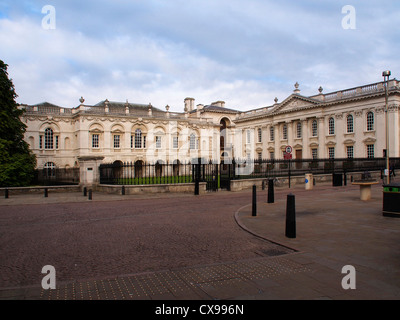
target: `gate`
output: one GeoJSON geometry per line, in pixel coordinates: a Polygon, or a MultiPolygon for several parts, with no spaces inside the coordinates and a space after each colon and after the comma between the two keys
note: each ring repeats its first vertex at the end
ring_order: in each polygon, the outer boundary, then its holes
{"type": "Polygon", "coordinates": [[[214,192],[218,190],[218,185],[219,165],[211,162],[207,163],[193,164],[193,182],[194,180],[195,182],[197,178],[200,182],[206,182],[206,190],[209,191],[214,191],[214,192]]]}
{"type": "Polygon", "coordinates": [[[220,183],[220,188],[223,189],[230,191],[230,181],[233,179],[234,175],[234,169],[235,165],[234,163],[224,164],[223,160],[220,165],[220,177],[219,175],[220,183]]]}

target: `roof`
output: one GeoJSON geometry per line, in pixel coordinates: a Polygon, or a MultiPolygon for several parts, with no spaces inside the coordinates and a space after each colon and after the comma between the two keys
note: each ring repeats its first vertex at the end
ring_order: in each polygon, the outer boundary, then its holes
{"type": "Polygon", "coordinates": [[[221,107],[213,105],[205,105],[202,110],[209,112],[213,112],[228,113],[236,113],[240,112],[240,111],[223,107],[221,107]]]}
{"type": "MultiPolygon", "coordinates": [[[[150,104],[142,104],[128,103],[108,101],[109,112],[115,114],[122,113],[120,114],[125,114],[126,107],[127,105],[129,109],[129,113],[139,116],[147,116],[148,114],[149,106],[151,106],[153,116],[164,116],[166,112],[159,109],[155,107],[150,104]]],[[[101,111],[103,111],[106,104],[106,99],[93,106],[90,106],[91,109],[96,109],[101,107],[101,111]]],[[[96,110],[91,110],[94,111],[96,110]]]]}

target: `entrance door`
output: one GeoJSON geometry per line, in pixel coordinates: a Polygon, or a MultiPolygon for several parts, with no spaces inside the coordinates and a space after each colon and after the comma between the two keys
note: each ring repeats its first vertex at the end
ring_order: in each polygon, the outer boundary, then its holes
{"type": "Polygon", "coordinates": [[[301,162],[302,156],[302,149],[297,149],[299,150],[295,150],[295,159],[299,161],[296,161],[296,169],[301,169],[302,167],[302,160],[301,162]]]}

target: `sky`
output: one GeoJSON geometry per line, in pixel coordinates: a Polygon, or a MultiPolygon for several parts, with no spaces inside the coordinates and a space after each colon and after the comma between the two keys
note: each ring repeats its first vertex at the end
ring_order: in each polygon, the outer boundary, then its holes
{"type": "Polygon", "coordinates": [[[167,104],[172,112],[183,112],[185,97],[195,98],[195,104],[208,104],[220,100],[225,101],[226,107],[243,111],[273,105],[275,96],[281,102],[293,92],[295,82],[299,83],[300,94],[307,96],[318,94],[318,89],[321,85],[325,93],[382,81],[382,70],[391,70],[392,78],[400,78],[400,27],[400,0],[345,0],[304,1],[240,0],[9,0],[0,0],[0,59],[9,65],[8,71],[18,95],[17,103],[34,104],[46,101],[64,107],[77,107],[81,96],[85,99],[85,104],[92,105],[104,100],[145,104],[149,103],[163,110],[167,104]]]}

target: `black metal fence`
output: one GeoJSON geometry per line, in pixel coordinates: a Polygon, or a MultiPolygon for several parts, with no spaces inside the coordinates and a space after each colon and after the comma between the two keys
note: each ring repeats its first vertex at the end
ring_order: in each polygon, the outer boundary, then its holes
{"type": "Polygon", "coordinates": [[[134,162],[118,162],[110,164],[100,164],[100,184],[122,184],[131,185],[154,184],[158,184],[189,183],[194,181],[194,175],[193,165],[189,163],[175,163],[171,164],[167,163],[146,163],[142,161],[134,162]]]}
{"type": "MultiPolygon", "coordinates": [[[[163,184],[192,183],[199,181],[207,182],[207,190],[216,190],[220,188],[230,189],[230,180],[261,178],[267,178],[301,176],[310,173],[315,175],[320,174],[328,174],[373,171],[381,171],[382,173],[386,166],[386,160],[383,158],[357,158],[349,159],[345,159],[311,159],[277,160],[271,159],[241,160],[239,159],[217,163],[211,161],[207,162],[185,163],[176,162],[174,163],[146,163],[142,161],[133,162],[105,164],[100,165],[100,184],[127,185],[163,184]]],[[[391,167],[400,169],[400,158],[392,158],[390,161],[391,167]]]]}
{"type": "Polygon", "coordinates": [[[34,178],[31,184],[32,185],[75,185],[79,184],[80,180],[80,172],[79,168],[46,168],[42,169],[38,169],[34,171],[34,178]]]}
{"type": "MultiPolygon", "coordinates": [[[[307,173],[315,174],[322,174],[345,173],[354,172],[377,171],[383,171],[386,167],[386,158],[354,158],[350,159],[346,158],[344,159],[309,159],[275,160],[271,159],[243,160],[236,160],[232,162],[233,173],[232,174],[232,179],[241,179],[270,177],[297,176],[301,176],[307,173]]],[[[400,158],[390,158],[390,166],[395,169],[400,169],[400,158]]]]}

